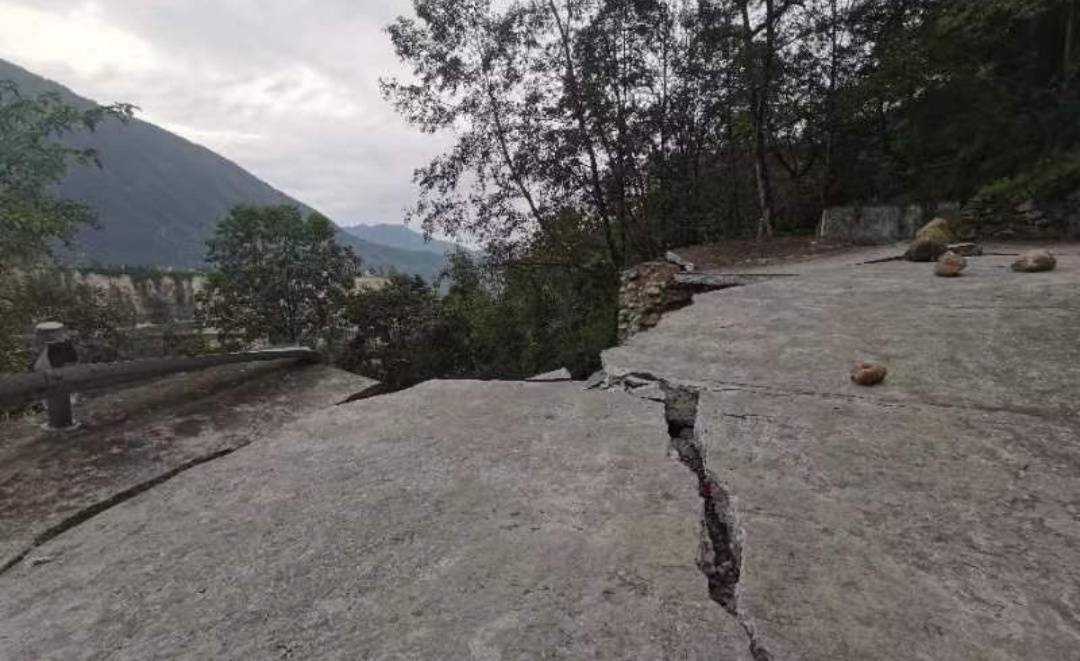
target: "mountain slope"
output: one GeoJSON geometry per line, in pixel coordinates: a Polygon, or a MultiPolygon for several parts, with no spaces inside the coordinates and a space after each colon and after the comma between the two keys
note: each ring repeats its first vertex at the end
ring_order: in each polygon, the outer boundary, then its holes
{"type": "MultiPolygon", "coordinates": [[[[81,231],[73,251],[67,257],[73,261],[120,265],[195,268],[202,266],[206,243],[218,219],[234,204],[294,204],[308,212],[311,208],[279,191],[218,154],[149,123],[135,119],[126,126],[114,121],[105,123],[92,134],[80,134],[69,139],[73,144],[94,146],[105,168],[74,167],[58,189],[62,196],[86,202],[98,211],[101,228],[81,231]]],[[[354,247],[368,268],[393,268],[430,277],[441,268],[443,258],[428,251],[401,250],[341,233],[341,241],[354,247]]],[[[69,103],[83,107],[93,104],[60,85],[0,59],[0,80],[13,80],[24,95],[35,95],[49,90],[58,93],[69,103]]]]}
{"type": "Polygon", "coordinates": [[[383,224],[346,226],[344,230],[354,236],[365,240],[400,249],[435,253],[441,256],[456,250],[457,246],[451,242],[434,239],[425,240],[423,234],[401,224],[381,223],[383,224]]]}

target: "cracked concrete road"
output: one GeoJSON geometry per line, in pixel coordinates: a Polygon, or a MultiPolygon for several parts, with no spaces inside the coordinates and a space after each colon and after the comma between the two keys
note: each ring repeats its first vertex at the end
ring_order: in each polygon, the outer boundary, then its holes
{"type": "Polygon", "coordinates": [[[969,660],[1076,659],[1080,635],[1080,246],[1057,246],[1057,272],[1014,275],[1007,256],[974,257],[960,279],[936,278],[930,265],[891,261],[860,265],[896,252],[877,248],[782,266],[798,275],[708,294],[603,357],[611,380],[637,393],[581,391],[578,383],[440,382],[312,413],[221,459],[201,465],[83,522],[35,550],[35,557],[0,576],[0,658],[472,658],[737,659],[741,661],[969,660]],[[891,370],[883,385],[861,389],[847,379],[857,360],[881,361],[891,370]],[[669,432],[688,467],[670,457],[669,432]],[[721,604],[710,602],[703,571],[721,604]]]}
{"type": "Polygon", "coordinates": [[[1057,245],[1058,271],[1019,275],[1008,270],[1012,256],[971,258],[965,275],[956,279],[935,278],[931,265],[895,261],[857,267],[852,255],[806,266],[800,277],[697,296],[694,305],[669,315],[654,329],[603,355],[606,368],[616,379],[631,373],[700,390],[696,430],[708,469],[731,497],[741,550],[741,575],[735,592],[739,614],[774,659],[838,660],[889,659],[1077,659],[1080,637],[1080,247],[1057,245]],[[861,389],[848,381],[849,366],[862,358],[885,363],[890,373],[882,386],[861,389]]]}
{"type": "Polygon", "coordinates": [[[745,631],[710,598],[697,566],[700,506],[692,475],[668,454],[663,405],[616,393],[584,392],[574,383],[431,382],[409,390],[313,413],[272,437],[195,468],[75,527],[37,549],[50,562],[16,567],[0,578],[0,654],[5,659],[79,658],[126,659],[165,658],[476,659],[603,658],[751,660],[745,631]]]}

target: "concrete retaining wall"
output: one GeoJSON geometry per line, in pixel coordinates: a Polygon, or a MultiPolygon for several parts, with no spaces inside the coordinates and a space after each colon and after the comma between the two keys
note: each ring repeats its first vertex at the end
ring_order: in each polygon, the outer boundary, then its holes
{"type": "Polygon", "coordinates": [[[919,227],[934,216],[952,217],[959,213],[959,205],[948,203],[933,205],[894,205],[864,206],[858,205],[828,208],[823,212],[818,231],[819,237],[878,243],[885,243],[910,240],[919,227]]]}

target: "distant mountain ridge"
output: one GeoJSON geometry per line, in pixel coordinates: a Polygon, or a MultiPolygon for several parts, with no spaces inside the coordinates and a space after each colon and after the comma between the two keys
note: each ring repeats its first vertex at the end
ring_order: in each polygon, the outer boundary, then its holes
{"type": "Polygon", "coordinates": [[[378,223],[380,224],[344,226],[344,230],[357,238],[404,250],[423,251],[441,255],[457,250],[459,246],[451,242],[435,239],[426,239],[422,233],[414,230],[402,224],[378,223]]]}
{"type": "MultiPolygon", "coordinates": [[[[136,119],[124,126],[115,121],[105,122],[94,133],[80,133],[67,140],[73,144],[97,148],[104,168],[74,166],[57,190],[64,197],[85,202],[98,211],[101,229],[86,228],[77,235],[75,248],[64,256],[73,263],[184,268],[202,267],[206,245],[218,220],[235,204],[293,204],[309,213],[312,208],[276,189],[221,155],[147,122],[136,119]]],[[[445,257],[432,251],[404,249],[341,232],[340,241],[353,247],[367,268],[415,273],[430,279],[442,269],[445,257]]],[[[67,102],[84,108],[94,104],[59,84],[36,75],[9,62],[0,59],[0,80],[12,80],[24,95],[36,95],[49,91],[58,93],[67,102]]]]}

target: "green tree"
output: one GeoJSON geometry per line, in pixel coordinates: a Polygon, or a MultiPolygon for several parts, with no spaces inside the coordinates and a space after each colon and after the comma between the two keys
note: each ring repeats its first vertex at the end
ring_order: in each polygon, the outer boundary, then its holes
{"type": "Polygon", "coordinates": [[[344,367],[376,379],[391,389],[399,389],[430,378],[459,376],[466,372],[467,353],[441,309],[436,292],[419,277],[392,273],[384,287],[358,292],[351,297],[347,306],[347,318],[356,329],[356,334],[343,353],[339,362],[344,367]]]}
{"type": "Polygon", "coordinates": [[[58,95],[49,93],[33,98],[22,97],[14,83],[0,80],[0,273],[10,268],[31,263],[48,255],[56,242],[69,240],[81,224],[93,223],[95,216],[93,210],[85,204],[56,197],[53,187],[65,174],[71,164],[100,164],[95,150],[67,146],[61,141],[64,137],[81,130],[92,130],[108,117],[127,122],[135,108],[127,103],[81,109],[64,103],[58,95]]]}
{"type": "Polygon", "coordinates": [[[115,287],[105,290],[82,283],[72,282],[66,273],[53,269],[38,268],[9,275],[3,282],[4,295],[0,297],[0,372],[19,372],[29,370],[34,358],[30,339],[35,324],[50,320],[61,320],[74,334],[74,341],[81,362],[110,362],[129,356],[130,342],[124,331],[136,325],[137,318],[134,303],[115,287]]]}
{"type": "Polygon", "coordinates": [[[220,221],[208,246],[207,262],[213,270],[199,298],[199,318],[202,323],[217,328],[229,343],[250,343],[261,340],[277,343],[309,343],[332,346],[342,337],[344,305],[359,272],[360,261],[350,248],[339,245],[335,239],[336,227],[325,217],[315,212],[304,218],[299,209],[291,205],[265,206],[237,205],[220,221]]]}

